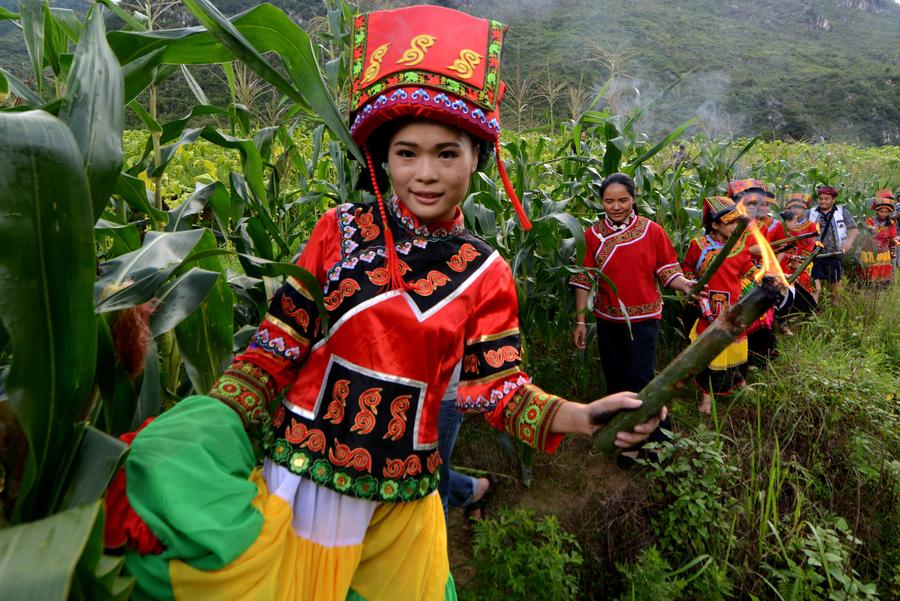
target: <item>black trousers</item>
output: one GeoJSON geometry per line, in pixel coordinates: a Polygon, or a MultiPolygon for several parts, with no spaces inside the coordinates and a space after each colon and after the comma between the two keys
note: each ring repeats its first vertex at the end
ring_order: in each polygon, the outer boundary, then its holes
{"type": "Polygon", "coordinates": [[[607,394],[628,390],[637,392],[653,379],[657,359],[657,343],[660,327],[660,319],[651,319],[631,323],[631,336],[626,323],[609,321],[598,319],[596,325],[600,356],[607,387],[607,394]]]}
{"type": "MultiPolygon", "coordinates": [[[[603,371],[607,386],[606,394],[624,391],[638,392],[653,379],[657,360],[657,344],[661,320],[651,319],[631,323],[631,335],[627,323],[608,321],[599,318],[596,323],[597,336],[603,371]]],[[[671,430],[671,421],[668,416],[651,435],[649,440],[656,442],[669,439],[659,429],[671,430]]]]}

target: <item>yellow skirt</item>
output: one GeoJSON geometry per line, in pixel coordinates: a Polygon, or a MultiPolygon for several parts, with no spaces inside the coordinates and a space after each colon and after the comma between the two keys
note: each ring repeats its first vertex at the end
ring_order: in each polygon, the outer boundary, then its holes
{"type": "MultiPolygon", "coordinates": [[[[222,569],[214,571],[198,570],[181,561],[172,561],[169,567],[174,599],[205,599],[212,590],[221,599],[240,601],[264,600],[283,601],[344,601],[350,589],[368,601],[396,601],[443,600],[449,574],[443,509],[437,493],[413,503],[377,504],[368,523],[336,524],[337,528],[345,532],[334,539],[316,541],[316,531],[300,533],[292,525],[294,515],[291,504],[279,495],[270,493],[260,471],[256,470],[251,477],[259,489],[253,504],[264,516],[263,528],[258,538],[242,555],[222,569]]],[[[341,510],[331,511],[319,505],[315,510],[322,520],[341,517],[341,510]]],[[[305,484],[326,492],[325,503],[342,501],[336,493],[305,480],[305,484]]],[[[359,512],[352,512],[345,519],[352,521],[360,517],[359,512]]]]}
{"type": "MultiPolygon", "coordinates": [[[[739,340],[734,342],[713,359],[708,368],[715,371],[720,371],[739,366],[747,362],[748,356],[748,344],[746,336],[742,336],[739,340]]],[[[689,336],[692,343],[699,337],[697,331],[698,319],[693,326],[689,336]]]]}

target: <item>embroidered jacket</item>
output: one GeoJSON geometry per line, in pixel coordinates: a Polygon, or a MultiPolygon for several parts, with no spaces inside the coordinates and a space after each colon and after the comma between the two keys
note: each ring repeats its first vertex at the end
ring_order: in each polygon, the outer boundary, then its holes
{"type": "MultiPolygon", "coordinates": [[[[756,266],[749,252],[746,238],[742,236],[723,263],[712,276],[707,285],[708,298],[713,315],[717,317],[729,307],[737,303],[740,298],[746,281],[756,270],[756,266]]],[[[691,240],[682,265],[686,277],[696,279],[709,267],[724,245],[713,238],[711,233],[691,240]]],[[[710,322],[701,318],[697,325],[697,334],[702,333],[708,326],[710,322]]]]}
{"type": "Polygon", "coordinates": [[[863,277],[871,281],[881,281],[890,282],[893,276],[893,267],[892,262],[896,243],[897,227],[895,222],[888,224],[873,217],[868,217],[865,222],[868,235],[864,238],[860,256],[863,277]]]}
{"type": "Polygon", "coordinates": [[[867,246],[871,245],[876,253],[890,252],[895,247],[895,239],[897,235],[897,229],[896,222],[891,222],[889,226],[886,221],[882,221],[872,217],[867,217],[865,222],[868,235],[867,246]]]}
{"type": "MultiPolygon", "coordinates": [[[[781,260],[781,266],[782,270],[786,275],[790,276],[792,271],[790,264],[793,259],[804,260],[815,250],[816,237],[810,237],[795,242],[792,249],[788,249],[784,254],[781,260]]],[[[789,226],[785,228],[786,237],[791,237],[810,233],[814,233],[818,231],[815,223],[805,219],[802,223],[789,226]]],[[[811,266],[810,264],[796,281],[807,289],[811,289],[811,282],[810,278],[811,266]]]]}
{"type": "Polygon", "coordinates": [[[437,425],[440,400],[458,362],[463,361],[457,402],[460,410],[483,413],[492,425],[543,451],[553,452],[563,437],[549,432],[549,426],[562,401],[530,384],[528,376],[520,370],[520,340],[516,291],[509,266],[491,246],[463,229],[461,211],[452,222],[425,227],[395,199],[387,203],[403,277],[412,286],[408,291],[389,290],[381,229],[384,225],[375,204],[345,204],[323,215],[296,264],[313,273],[323,291],[329,322],[328,332],[323,332],[320,315],[305,284],[291,277],[274,296],[269,310],[246,351],[238,356],[210,393],[235,408],[248,425],[267,420],[265,409],[277,393],[286,388],[284,399],[272,416],[273,437],[267,456],[298,474],[345,495],[383,501],[408,501],[426,496],[436,488],[438,477],[437,425]]]}
{"type": "Polygon", "coordinates": [[[770,244],[786,237],[784,225],[781,221],[777,220],[770,215],[766,215],[762,218],[757,220],[758,227],[770,244]]]}
{"type": "Polygon", "coordinates": [[[663,302],[658,285],[665,287],[682,273],[673,247],[663,228],[656,223],[642,216],[634,216],[624,229],[618,229],[606,218],[589,227],[584,234],[586,245],[584,267],[597,269],[610,279],[616,287],[616,294],[604,279],[585,272],[573,275],[569,282],[572,287],[590,290],[594,281],[598,289],[594,302],[594,313],[598,318],[613,321],[626,321],[619,302],[625,305],[630,320],[660,319],[663,302]]]}

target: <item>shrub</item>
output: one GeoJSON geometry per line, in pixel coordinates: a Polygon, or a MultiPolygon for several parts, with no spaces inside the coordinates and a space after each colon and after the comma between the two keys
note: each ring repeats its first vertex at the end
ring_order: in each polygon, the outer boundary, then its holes
{"type": "Polygon", "coordinates": [[[471,590],[474,598],[483,601],[506,599],[535,599],[568,601],[578,596],[578,569],[583,561],[580,547],[574,536],[564,530],[554,515],[538,517],[528,509],[504,509],[499,512],[496,518],[483,520],[475,526],[474,556],[476,572],[472,585],[466,589],[471,590]]]}

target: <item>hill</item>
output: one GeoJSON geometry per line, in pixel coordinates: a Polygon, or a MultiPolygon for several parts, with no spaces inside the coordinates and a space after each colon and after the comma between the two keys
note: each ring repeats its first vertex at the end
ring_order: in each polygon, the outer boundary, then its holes
{"type": "MultiPolygon", "coordinates": [[[[681,78],[646,125],[649,130],[663,129],[696,114],[707,132],[760,133],[769,138],[818,139],[871,145],[900,144],[900,97],[896,83],[900,78],[900,5],[890,0],[765,0],[749,2],[710,0],[458,0],[439,2],[482,16],[490,16],[509,24],[504,77],[510,84],[505,123],[520,128],[545,125],[584,106],[594,91],[614,75],[609,100],[620,108],[652,98],[681,78]]],[[[0,23],[0,64],[18,70],[26,58],[19,33],[0,23]]],[[[299,22],[324,13],[324,5],[317,0],[282,0],[275,2],[299,22]]],[[[373,0],[356,3],[364,10],[412,4],[408,1],[373,0]]],[[[230,15],[246,8],[248,3],[224,0],[215,4],[230,15]]],[[[84,9],[90,4],[84,0],[62,0],[51,4],[84,9]]],[[[189,17],[182,7],[175,10],[179,21],[188,22],[189,17]]],[[[0,0],[0,5],[15,10],[15,0],[0,0]]]]}

